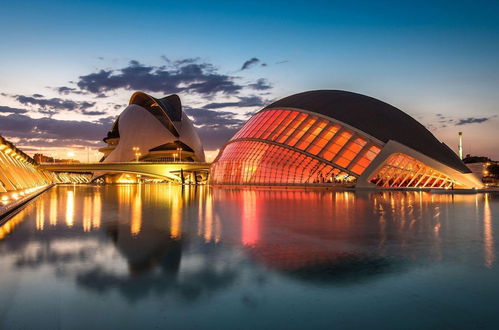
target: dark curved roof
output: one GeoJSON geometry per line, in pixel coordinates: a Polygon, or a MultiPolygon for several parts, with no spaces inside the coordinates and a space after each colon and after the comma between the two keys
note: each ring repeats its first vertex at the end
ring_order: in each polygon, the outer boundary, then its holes
{"type": "Polygon", "coordinates": [[[177,128],[173,122],[180,122],[182,115],[182,108],[180,98],[175,94],[165,97],[161,99],[157,99],[143,92],[138,91],[133,94],[130,99],[129,104],[136,104],[146,109],[158,119],[174,136],[178,137],[179,135],[177,128]]]}
{"type": "Polygon", "coordinates": [[[449,147],[442,143],[420,123],[404,112],[388,104],[374,98],[351,92],[335,90],[318,90],[295,94],[277,101],[264,108],[262,111],[272,108],[280,108],[284,107],[301,109],[318,113],[333,118],[358,129],[386,143],[390,140],[394,140],[403,144],[457,170],[464,173],[470,173],[470,171],[453,151],[449,147]]]}

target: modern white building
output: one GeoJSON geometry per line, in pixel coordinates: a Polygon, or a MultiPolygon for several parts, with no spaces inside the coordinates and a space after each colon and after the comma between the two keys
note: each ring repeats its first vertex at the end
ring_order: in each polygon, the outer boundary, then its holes
{"type": "Polygon", "coordinates": [[[205,157],[203,147],[192,122],[182,110],[180,98],[176,95],[172,95],[158,99],[142,92],[136,92],[131,96],[129,104],[118,117],[104,140],[108,145],[98,150],[105,154],[101,161],[107,163],[136,161],[156,161],[167,162],[171,161],[198,162],[205,162],[205,157]]]}

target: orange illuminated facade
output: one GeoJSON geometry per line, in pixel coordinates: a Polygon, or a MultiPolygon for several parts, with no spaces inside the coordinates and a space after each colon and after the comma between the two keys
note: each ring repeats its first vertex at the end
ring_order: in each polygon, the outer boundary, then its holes
{"type": "Polygon", "coordinates": [[[274,102],[253,116],[223,147],[211,167],[210,182],[216,185],[339,185],[372,188],[478,188],[483,186],[480,180],[472,173],[452,150],[440,142],[426,128],[404,112],[383,102],[367,96],[343,91],[320,90],[296,94],[274,102]]]}
{"type": "Polygon", "coordinates": [[[455,185],[460,186],[460,183],[441,173],[425,165],[421,162],[409,156],[402,154],[393,154],[388,159],[383,166],[370,180],[370,182],[380,187],[393,188],[405,187],[426,188],[449,188],[455,185]]]}
{"type": "Polygon", "coordinates": [[[234,136],[214,163],[211,170],[212,183],[249,184],[295,184],[338,183],[351,184],[355,182],[357,177],[361,174],[380,151],[380,144],[353,130],[323,117],[296,110],[273,109],[261,112],[251,118],[245,126],[234,136]]]}

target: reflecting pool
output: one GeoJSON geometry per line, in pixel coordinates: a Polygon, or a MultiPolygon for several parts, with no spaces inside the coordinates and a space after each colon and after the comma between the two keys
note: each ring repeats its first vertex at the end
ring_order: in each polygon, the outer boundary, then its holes
{"type": "Polygon", "coordinates": [[[169,185],[90,185],[86,186],[59,186],[48,190],[0,228],[0,328],[7,329],[286,329],[360,329],[364,328],[403,329],[446,329],[499,328],[499,269],[498,264],[499,196],[490,194],[455,195],[414,192],[332,192],[328,191],[225,189],[205,187],[181,187],[169,185]]]}

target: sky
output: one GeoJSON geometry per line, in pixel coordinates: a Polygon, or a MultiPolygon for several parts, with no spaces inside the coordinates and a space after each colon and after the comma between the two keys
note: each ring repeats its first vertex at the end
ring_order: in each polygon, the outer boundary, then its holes
{"type": "Polygon", "coordinates": [[[256,1],[251,3],[228,1],[25,1],[19,2],[0,0],[0,134],[29,154],[42,153],[64,159],[70,151],[82,161],[99,159],[98,148],[104,146],[102,140],[115,118],[125,107],[134,91],[141,90],[158,98],[175,93],[180,96],[185,111],[197,126],[209,160],[213,158],[218,150],[254,112],[282,97],[309,90],[322,89],[346,90],[375,97],[404,111],[422,123],[439,139],[457,151],[457,132],[464,132],[464,154],[483,155],[499,161],[499,1],[256,1]]]}

